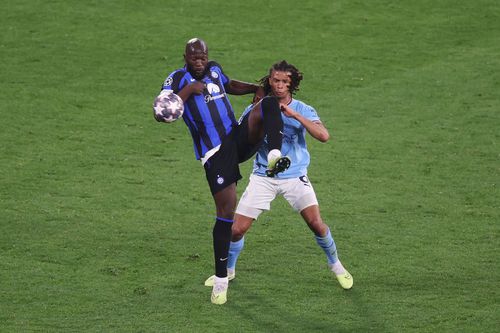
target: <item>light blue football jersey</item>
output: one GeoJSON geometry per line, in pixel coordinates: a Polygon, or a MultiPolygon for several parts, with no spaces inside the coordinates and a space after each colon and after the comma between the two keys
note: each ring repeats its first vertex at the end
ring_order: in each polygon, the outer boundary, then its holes
{"type": "MultiPolygon", "coordinates": [[[[282,154],[291,158],[291,164],[290,168],[283,172],[274,177],[282,179],[299,177],[307,174],[307,168],[310,162],[310,155],[307,149],[306,138],[306,128],[298,121],[282,114],[282,118],[284,123],[283,136],[283,141],[281,150],[282,154]]],[[[254,160],[253,173],[262,176],[266,176],[267,162],[267,155],[269,151],[267,138],[259,149],[254,160]]],[[[288,106],[306,118],[312,121],[319,121],[320,119],[314,108],[298,100],[293,99],[288,106]]],[[[252,104],[245,109],[242,117],[251,110],[252,104]]]]}

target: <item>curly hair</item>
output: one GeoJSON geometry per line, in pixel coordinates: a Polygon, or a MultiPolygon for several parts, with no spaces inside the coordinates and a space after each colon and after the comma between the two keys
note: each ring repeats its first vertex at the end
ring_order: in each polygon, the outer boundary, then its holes
{"type": "Polygon", "coordinates": [[[289,63],[285,60],[282,60],[272,65],[270,69],[268,74],[259,80],[260,85],[263,87],[266,94],[267,95],[271,93],[271,87],[269,83],[269,79],[273,71],[277,71],[288,72],[291,79],[289,90],[292,95],[296,93],[299,89],[300,82],[303,78],[302,72],[301,72],[293,65],[289,63]]]}

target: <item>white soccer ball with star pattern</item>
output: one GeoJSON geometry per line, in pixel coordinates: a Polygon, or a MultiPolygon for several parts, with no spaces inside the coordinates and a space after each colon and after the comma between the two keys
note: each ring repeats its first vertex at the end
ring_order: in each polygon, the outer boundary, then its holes
{"type": "Polygon", "coordinates": [[[153,107],[154,116],[157,121],[162,122],[170,123],[182,117],[184,110],[184,104],[182,99],[171,90],[162,90],[160,94],[156,97],[154,102],[153,107]]]}

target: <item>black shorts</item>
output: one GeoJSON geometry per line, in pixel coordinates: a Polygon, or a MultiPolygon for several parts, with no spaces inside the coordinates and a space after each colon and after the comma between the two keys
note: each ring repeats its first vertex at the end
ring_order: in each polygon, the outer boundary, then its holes
{"type": "Polygon", "coordinates": [[[242,178],[239,168],[239,164],[247,160],[255,154],[263,141],[256,144],[252,144],[248,142],[248,118],[249,114],[247,114],[240,124],[234,127],[231,133],[224,138],[218,151],[213,156],[208,159],[204,165],[206,176],[212,195],[232,184],[235,183],[242,178]]]}

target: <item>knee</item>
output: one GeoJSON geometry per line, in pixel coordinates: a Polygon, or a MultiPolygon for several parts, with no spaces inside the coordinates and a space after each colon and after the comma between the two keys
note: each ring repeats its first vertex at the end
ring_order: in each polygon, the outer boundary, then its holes
{"type": "Polygon", "coordinates": [[[218,217],[226,219],[233,219],[235,206],[235,202],[232,200],[228,200],[226,201],[220,201],[216,203],[217,218],[218,217]]]}
{"type": "Polygon", "coordinates": [[[326,236],[328,230],[328,226],[324,223],[320,217],[315,217],[307,221],[309,228],[313,231],[315,235],[322,237],[326,236]]]}
{"type": "Polygon", "coordinates": [[[228,220],[233,220],[234,218],[234,208],[230,207],[218,207],[217,212],[217,217],[228,220]]]}
{"type": "Polygon", "coordinates": [[[242,238],[244,237],[246,230],[240,226],[236,223],[233,223],[232,228],[232,241],[238,241],[242,238]]]}
{"type": "MultiPolygon", "coordinates": [[[[216,208],[216,213],[218,217],[225,219],[233,219],[234,215],[234,211],[236,204],[236,192],[231,189],[228,190],[224,189],[218,193],[214,196],[216,208]]],[[[232,188],[235,188],[235,185],[231,185],[232,188]]]]}

